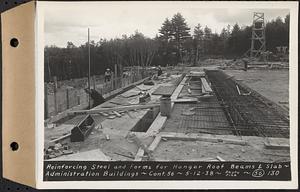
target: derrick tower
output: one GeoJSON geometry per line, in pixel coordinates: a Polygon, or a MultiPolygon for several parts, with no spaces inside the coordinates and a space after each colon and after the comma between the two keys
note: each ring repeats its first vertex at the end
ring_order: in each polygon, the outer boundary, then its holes
{"type": "Polygon", "coordinates": [[[253,19],[252,31],[251,44],[250,54],[250,58],[256,58],[266,51],[265,29],[264,17],[264,13],[254,12],[253,19]]]}

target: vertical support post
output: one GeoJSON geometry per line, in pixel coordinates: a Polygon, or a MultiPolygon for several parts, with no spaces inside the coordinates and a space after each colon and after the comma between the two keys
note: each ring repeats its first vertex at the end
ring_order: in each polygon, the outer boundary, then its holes
{"type": "Polygon", "coordinates": [[[54,83],[54,90],[53,88],[54,92],[54,106],[55,112],[54,110],[55,114],[55,116],[58,112],[57,107],[57,99],[56,95],[57,89],[57,77],[55,76],[53,77],[54,83]]]}
{"type": "Polygon", "coordinates": [[[118,83],[117,85],[118,79],[118,75],[119,77],[118,70],[118,65],[116,64],[115,63],[114,68],[115,79],[114,84],[114,89],[113,90],[117,89],[118,87],[118,83]]]}
{"type": "Polygon", "coordinates": [[[116,74],[112,73],[111,77],[110,86],[111,84],[109,92],[111,92],[113,90],[114,86],[113,87],[114,83],[114,77],[115,75],[116,74]]]}
{"type": "Polygon", "coordinates": [[[78,105],[80,105],[80,95],[78,95],[78,90],[76,90],[77,102],[78,105]]]}
{"type": "Polygon", "coordinates": [[[49,115],[48,106],[48,94],[47,87],[47,83],[44,83],[44,118],[47,119],[49,115]]]}
{"type": "Polygon", "coordinates": [[[90,99],[91,101],[90,96],[91,98],[90,94],[91,92],[90,79],[90,30],[88,27],[88,86],[89,92],[88,96],[89,110],[91,107],[91,103],[90,99]]]}
{"type": "Polygon", "coordinates": [[[93,79],[93,87],[95,91],[96,89],[96,76],[94,74],[93,79]]]}
{"type": "Polygon", "coordinates": [[[69,98],[69,90],[67,87],[66,91],[66,95],[67,109],[71,108],[70,107],[69,98]]]}

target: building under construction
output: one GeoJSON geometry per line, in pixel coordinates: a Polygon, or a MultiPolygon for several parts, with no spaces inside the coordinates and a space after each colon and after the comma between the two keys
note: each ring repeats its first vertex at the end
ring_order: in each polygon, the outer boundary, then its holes
{"type": "Polygon", "coordinates": [[[254,13],[252,29],[251,46],[244,59],[238,60],[207,59],[201,66],[195,67],[166,67],[162,68],[129,67],[125,73],[119,71],[116,65],[116,74],[107,82],[103,83],[96,77],[88,78],[89,90],[73,88],[86,83],[82,80],[74,81],[72,85],[60,92],[58,87],[63,87],[64,82],[55,82],[53,88],[47,85],[45,97],[45,160],[136,161],[248,161],[273,162],[290,160],[289,148],[290,124],[289,118],[288,83],[288,65],[283,62],[269,62],[266,52],[264,13],[254,13]]]}
{"type": "Polygon", "coordinates": [[[115,95],[103,103],[91,109],[85,110],[72,109],[60,114],[62,118],[54,123],[55,118],[49,119],[46,124],[45,143],[45,159],[58,160],[72,160],[131,161],[226,161],[263,161],[270,162],[282,160],[289,160],[289,119],[288,110],[276,103],[268,99],[233,76],[224,71],[214,68],[207,69],[197,68],[165,68],[161,76],[148,77],[126,87],[118,89],[115,95]]]}

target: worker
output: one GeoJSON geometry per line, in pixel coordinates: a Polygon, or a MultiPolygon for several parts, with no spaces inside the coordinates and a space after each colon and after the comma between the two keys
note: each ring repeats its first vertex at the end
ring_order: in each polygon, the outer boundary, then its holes
{"type": "Polygon", "coordinates": [[[244,65],[244,71],[247,71],[248,67],[248,61],[245,59],[243,59],[244,65]]]}
{"type": "Polygon", "coordinates": [[[160,64],[157,68],[157,76],[160,76],[162,74],[162,70],[160,64]]]}
{"type": "Polygon", "coordinates": [[[105,102],[105,100],[103,96],[95,90],[94,89],[90,89],[86,88],[85,91],[89,94],[90,94],[91,97],[93,101],[93,106],[91,107],[95,107],[105,102]]]}
{"type": "Polygon", "coordinates": [[[105,72],[105,79],[104,80],[105,82],[109,82],[111,80],[111,76],[112,74],[109,68],[107,68],[105,72]]]}

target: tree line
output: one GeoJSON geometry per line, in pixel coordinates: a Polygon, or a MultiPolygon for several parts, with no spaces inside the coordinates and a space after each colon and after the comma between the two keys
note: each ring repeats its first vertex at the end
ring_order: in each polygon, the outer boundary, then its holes
{"type": "MultiPolygon", "coordinates": [[[[210,28],[199,23],[192,30],[188,25],[186,20],[180,13],[176,13],[171,19],[166,18],[163,22],[161,27],[158,32],[155,38],[149,38],[137,31],[129,37],[124,35],[120,38],[108,39],[100,39],[98,42],[90,41],[91,75],[96,75],[103,74],[106,68],[114,70],[114,66],[118,65],[118,70],[122,71],[122,68],[132,66],[140,66],[145,67],[161,65],[161,66],[183,64],[196,65],[201,59],[210,58],[235,58],[240,57],[250,49],[251,40],[252,26],[240,26],[236,23],[233,27],[229,25],[223,28],[220,34],[212,32],[210,28]]],[[[87,77],[88,71],[88,43],[76,47],[72,42],[68,42],[66,48],[61,48],[54,46],[46,46],[44,50],[44,59],[45,81],[51,81],[54,76],[59,80],[87,77]]],[[[271,21],[266,23],[265,31],[266,37],[266,50],[276,53],[276,46],[289,46],[289,14],[283,19],[279,17],[271,21]]]]}

